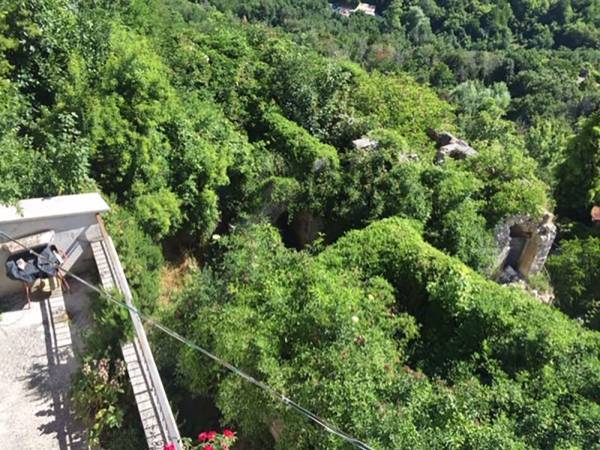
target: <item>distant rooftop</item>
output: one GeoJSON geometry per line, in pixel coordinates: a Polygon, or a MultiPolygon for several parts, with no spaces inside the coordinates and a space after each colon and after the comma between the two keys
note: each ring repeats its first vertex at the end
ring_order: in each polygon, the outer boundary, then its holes
{"type": "Polygon", "coordinates": [[[376,6],[371,4],[365,3],[358,3],[360,4],[356,7],[355,12],[360,11],[368,15],[375,16],[376,14],[376,6]]]}
{"type": "Polygon", "coordinates": [[[110,209],[108,205],[97,192],[81,194],[42,198],[36,198],[19,201],[16,207],[0,205],[0,223],[7,223],[40,219],[61,217],[84,214],[92,214],[100,212],[105,212],[110,209]]]}
{"type": "Polygon", "coordinates": [[[352,8],[343,4],[338,4],[334,2],[330,4],[333,10],[339,14],[346,17],[350,16],[352,13],[359,12],[372,16],[376,16],[376,6],[372,4],[360,2],[356,8],[352,8]]]}

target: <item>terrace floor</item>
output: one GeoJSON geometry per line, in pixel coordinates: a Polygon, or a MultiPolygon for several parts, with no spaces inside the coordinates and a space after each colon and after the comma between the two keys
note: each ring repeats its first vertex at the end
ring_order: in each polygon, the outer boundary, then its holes
{"type": "Polygon", "coordinates": [[[27,309],[24,295],[0,298],[0,442],[4,448],[63,450],[86,448],[82,426],[74,418],[70,402],[71,376],[77,367],[76,353],[81,349],[81,330],[89,323],[88,308],[90,297],[88,288],[71,279],[72,292],[63,294],[59,288],[52,291],[39,290],[32,295],[31,309],[27,309]]]}

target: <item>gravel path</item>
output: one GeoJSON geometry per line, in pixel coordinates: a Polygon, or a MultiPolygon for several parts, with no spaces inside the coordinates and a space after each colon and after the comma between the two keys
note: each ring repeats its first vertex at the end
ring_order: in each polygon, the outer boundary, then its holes
{"type": "Polygon", "coordinates": [[[0,320],[0,438],[1,448],[27,450],[80,449],[84,448],[81,429],[73,419],[69,404],[71,376],[76,367],[71,344],[71,328],[65,312],[56,312],[62,303],[60,297],[49,299],[49,294],[41,292],[33,301],[31,309],[25,309],[20,297],[0,299],[3,310],[0,320]]]}

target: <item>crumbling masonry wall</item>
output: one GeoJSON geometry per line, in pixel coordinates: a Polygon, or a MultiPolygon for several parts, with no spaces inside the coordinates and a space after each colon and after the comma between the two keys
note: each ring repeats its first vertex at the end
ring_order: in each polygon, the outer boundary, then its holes
{"type": "Polygon", "coordinates": [[[537,221],[528,216],[518,215],[509,217],[496,227],[495,236],[499,251],[497,259],[497,271],[500,276],[507,272],[516,271],[521,277],[527,277],[540,271],[543,267],[554,242],[557,230],[551,213],[545,213],[541,221],[537,221]]]}

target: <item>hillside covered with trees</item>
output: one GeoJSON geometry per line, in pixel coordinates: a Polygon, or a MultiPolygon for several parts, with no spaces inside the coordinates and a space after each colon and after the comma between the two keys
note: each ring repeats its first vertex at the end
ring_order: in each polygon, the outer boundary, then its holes
{"type": "MultiPolygon", "coordinates": [[[[281,392],[377,450],[411,448],[600,448],[600,231],[591,214],[600,201],[600,3],[594,0],[498,1],[375,0],[377,15],[339,15],[326,1],[134,0],[88,2],[75,0],[0,1],[0,203],[11,204],[26,198],[100,190],[113,207],[107,224],[121,256],[138,306],[147,314],[281,392]],[[544,269],[502,285],[498,235],[509,219],[545,223],[555,217],[558,233],[544,269]],[[172,270],[182,257],[187,258],[184,270],[172,270]]],[[[350,446],[253,386],[158,332],[151,341],[183,433],[189,436],[219,424],[235,428],[239,440],[233,449],[346,449],[350,446]]],[[[134,449],[144,446],[123,391],[106,400],[118,413],[94,434],[101,448],[134,449]]],[[[99,326],[109,327],[87,339],[95,358],[113,358],[120,330],[118,313],[101,308],[95,313],[99,326]]]]}

